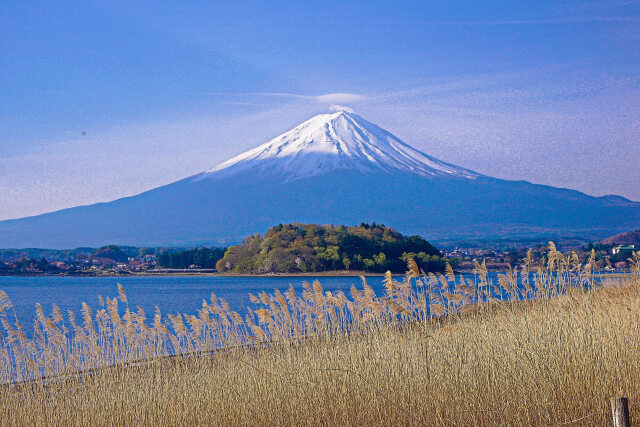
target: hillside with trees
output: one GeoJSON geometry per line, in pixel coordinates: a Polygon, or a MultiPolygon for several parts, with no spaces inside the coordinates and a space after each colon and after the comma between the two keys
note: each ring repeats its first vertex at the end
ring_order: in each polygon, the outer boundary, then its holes
{"type": "Polygon", "coordinates": [[[355,270],[369,272],[384,272],[389,270],[396,274],[405,272],[408,259],[413,258],[424,271],[443,271],[446,263],[442,257],[441,252],[420,236],[404,236],[393,228],[382,225],[362,223],[358,226],[344,226],[305,224],[293,223],[271,227],[264,236],[257,234],[245,238],[241,244],[228,248],[223,258],[216,263],[219,272],[260,274],[283,273],[301,273],[346,270],[355,270]]]}
{"type": "Polygon", "coordinates": [[[636,230],[618,234],[605,239],[600,242],[603,245],[611,246],[620,245],[640,245],[640,229],[636,230]]]}
{"type": "Polygon", "coordinates": [[[104,246],[97,249],[94,252],[91,256],[91,258],[112,260],[115,262],[127,262],[129,255],[125,252],[117,245],[107,245],[109,246],[104,246]]]}
{"type": "Polygon", "coordinates": [[[185,269],[192,267],[199,268],[216,268],[216,262],[222,258],[225,253],[225,248],[209,248],[206,247],[198,249],[198,248],[183,251],[175,250],[166,250],[160,253],[157,259],[158,266],[166,268],[185,269]]]}

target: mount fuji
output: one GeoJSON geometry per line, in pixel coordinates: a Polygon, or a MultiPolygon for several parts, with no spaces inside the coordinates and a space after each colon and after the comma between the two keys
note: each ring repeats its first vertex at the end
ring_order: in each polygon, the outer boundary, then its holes
{"type": "Polygon", "coordinates": [[[236,243],[249,234],[263,232],[273,224],[295,222],[349,224],[373,221],[395,227],[402,232],[419,234],[429,239],[528,238],[562,236],[578,236],[596,239],[640,227],[640,204],[618,196],[593,197],[577,191],[526,182],[496,179],[436,159],[413,148],[385,130],[353,113],[341,111],[316,116],[268,142],[203,172],[174,183],[115,201],[66,209],[42,215],[0,222],[0,247],[30,247],[69,248],[113,243],[140,246],[177,246],[236,243]]]}

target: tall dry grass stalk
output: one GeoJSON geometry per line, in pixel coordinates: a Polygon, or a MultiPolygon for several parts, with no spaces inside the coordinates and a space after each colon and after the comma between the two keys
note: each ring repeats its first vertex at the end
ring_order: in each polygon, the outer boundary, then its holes
{"type": "Polygon", "coordinates": [[[130,307],[125,291],[120,285],[117,298],[106,298],[96,310],[84,303],[79,317],[70,311],[65,317],[55,305],[50,316],[38,304],[32,334],[28,335],[13,313],[9,296],[0,291],[0,320],[3,330],[0,347],[0,419],[7,424],[113,424],[117,423],[168,424],[301,424],[556,425],[565,423],[600,425],[607,422],[609,397],[623,394],[632,401],[632,416],[640,417],[637,407],[640,402],[640,253],[635,254],[632,275],[605,283],[593,279],[593,258],[582,265],[575,256],[565,256],[551,247],[548,264],[535,270],[511,271],[500,275],[497,283],[490,282],[483,264],[476,265],[476,280],[465,280],[448,268],[445,275],[424,275],[412,263],[403,282],[386,275],[383,295],[378,296],[364,280],[361,289],[352,289],[349,297],[341,292],[325,292],[319,282],[305,283],[302,290],[250,295],[254,306],[243,315],[231,310],[227,301],[214,295],[194,314],[163,315],[158,308],[150,324],[143,309],[130,307]]]}

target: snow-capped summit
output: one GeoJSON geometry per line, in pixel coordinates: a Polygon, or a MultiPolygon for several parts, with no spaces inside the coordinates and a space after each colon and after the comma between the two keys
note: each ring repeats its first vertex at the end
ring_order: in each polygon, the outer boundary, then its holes
{"type": "Polygon", "coordinates": [[[344,169],[365,172],[390,172],[398,170],[425,176],[433,176],[442,175],[475,178],[479,174],[441,161],[416,150],[387,131],[353,113],[342,110],[336,112],[317,115],[283,134],[257,147],[220,164],[214,168],[205,172],[200,178],[207,176],[213,178],[230,176],[238,172],[253,169],[261,175],[273,175],[282,177],[287,181],[326,173],[339,169],[344,169]]]}

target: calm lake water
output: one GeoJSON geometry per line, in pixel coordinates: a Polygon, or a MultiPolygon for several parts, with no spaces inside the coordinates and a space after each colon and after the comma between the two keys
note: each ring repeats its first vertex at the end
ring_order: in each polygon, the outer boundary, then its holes
{"type": "MultiPolygon", "coordinates": [[[[113,297],[117,296],[117,284],[121,283],[124,287],[128,297],[130,307],[134,310],[138,304],[145,310],[148,318],[152,318],[157,305],[165,316],[169,313],[184,313],[195,314],[202,304],[203,299],[209,300],[212,291],[219,297],[227,299],[233,309],[243,314],[243,307],[251,306],[248,293],[271,292],[275,289],[286,290],[291,283],[296,290],[301,290],[303,281],[311,282],[316,279],[320,281],[325,291],[343,290],[347,295],[352,285],[362,290],[361,278],[355,277],[187,277],[22,277],[0,276],[0,290],[6,291],[13,303],[19,321],[29,330],[35,314],[35,303],[41,303],[46,313],[51,313],[52,303],[59,305],[66,317],[67,309],[79,314],[82,302],[88,303],[94,310],[99,308],[98,295],[113,297]]],[[[367,276],[367,282],[379,296],[383,294],[382,289],[383,276],[367,276]]],[[[489,279],[497,284],[497,273],[489,273],[489,279]]],[[[475,275],[463,275],[473,280],[475,275]]]]}
{"type": "MultiPolygon", "coordinates": [[[[361,279],[357,277],[166,277],[22,277],[0,276],[0,289],[6,291],[12,301],[19,320],[29,330],[35,314],[35,304],[40,302],[48,315],[51,311],[52,303],[58,304],[65,315],[69,309],[79,314],[82,302],[88,303],[94,310],[99,308],[98,295],[113,297],[117,296],[117,283],[121,283],[125,288],[130,306],[134,311],[138,304],[145,310],[148,318],[152,318],[156,304],[164,314],[187,313],[194,314],[201,307],[203,299],[209,300],[212,291],[219,297],[227,299],[233,309],[243,313],[242,307],[251,306],[248,294],[277,289],[284,291],[292,284],[296,290],[301,290],[303,281],[311,282],[316,279],[320,281],[325,291],[343,290],[347,294],[352,285],[362,289],[361,279]]],[[[382,276],[369,276],[366,281],[375,290],[378,295],[382,294],[382,276]]]]}

